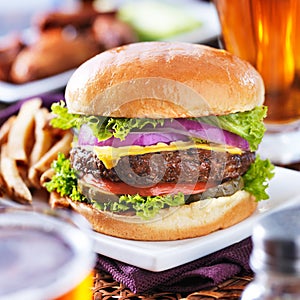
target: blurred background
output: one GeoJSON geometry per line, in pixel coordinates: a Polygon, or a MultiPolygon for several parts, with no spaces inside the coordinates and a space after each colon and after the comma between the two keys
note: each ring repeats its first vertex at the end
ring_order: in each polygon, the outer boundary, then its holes
{"type": "Polygon", "coordinates": [[[215,43],[220,33],[220,27],[216,10],[214,6],[210,1],[198,0],[101,0],[90,1],[68,0],[33,0],[23,1],[12,0],[0,2],[0,101],[14,101],[22,97],[32,96],[33,90],[22,90],[22,94],[18,93],[21,84],[30,83],[64,73],[58,80],[47,81],[44,87],[40,83],[35,92],[39,93],[59,87],[65,84],[70,75],[63,72],[73,70],[86,60],[98,53],[114,47],[134,42],[160,40],[167,40],[200,43],[215,43]]]}
{"type": "Polygon", "coordinates": [[[25,1],[12,0],[8,1],[0,1],[0,35],[4,35],[12,31],[22,30],[31,26],[31,22],[32,18],[35,14],[42,13],[49,11],[60,10],[65,11],[69,11],[75,9],[78,5],[79,2],[75,0],[29,0],[25,1]]]}
{"type": "MultiPolygon", "coordinates": [[[[134,42],[149,41],[177,41],[204,44],[219,48],[226,48],[221,32],[221,28],[215,3],[226,3],[226,1],[192,0],[41,0],[23,0],[0,1],[0,109],[16,101],[51,92],[59,92],[63,94],[65,86],[76,68],[91,57],[108,49],[134,42]]],[[[274,101],[274,95],[270,98],[269,113],[279,119],[282,115],[285,107],[291,117],[296,115],[297,123],[288,124],[289,136],[285,133],[281,135],[282,123],[268,125],[270,129],[260,147],[262,156],[269,156],[274,161],[285,164],[300,160],[300,145],[289,147],[296,141],[300,141],[298,128],[300,111],[298,103],[300,98],[299,85],[295,80],[296,86],[291,96],[281,95],[277,96],[285,102],[274,101]],[[277,152],[273,148],[275,143],[277,152]]],[[[233,1],[228,6],[228,21],[231,27],[228,31],[233,41],[231,46],[237,46],[234,35],[241,36],[246,52],[250,51],[251,39],[249,33],[245,33],[245,26],[236,25],[246,22],[242,1],[233,1]],[[233,14],[234,9],[238,10],[233,14]]],[[[284,59],[270,59],[270,77],[274,78],[274,68],[278,70],[278,64],[287,65],[284,59]]],[[[267,42],[265,51],[267,60],[272,50],[277,49],[267,42]]],[[[277,21],[277,12],[282,11],[282,18],[288,19],[287,15],[284,10],[272,9],[275,13],[274,17],[277,21]]],[[[275,36],[274,41],[279,41],[279,46],[284,45],[275,30],[275,36]]],[[[259,2],[268,5],[281,2],[271,1],[259,2]]],[[[278,54],[282,51],[272,51],[278,54]]],[[[270,24],[275,28],[272,20],[270,24]]],[[[287,45],[288,50],[292,49],[287,45]]],[[[298,80],[298,75],[294,77],[298,80]]]]}
{"type": "MultiPolygon", "coordinates": [[[[58,11],[68,13],[79,10],[82,5],[87,5],[91,4],[97,11],[113,11],[120,10],[120,18],[125,19],[135,26],[140,30],[150,31],[150,35],[158,34],[158,37],[165,37],[175,33],[187,31],[192,29],[198,27],[202,20],[200,19],[204,16],[201,10],[201,2],[208,4],[211,1],[199,0],[93,0],[82,1],[78,0],[32,0],[24,1],[13,0],[9,1],[0,1],[0,36],[9,32],[26,28],[32,26],[32,19],[35,15],[49,12],[58,11]],[[148,26],[152,27],[153,33],[151,30],[148,26]]],[[[210,16],[216,21],[215,15],[210,16]]]]}

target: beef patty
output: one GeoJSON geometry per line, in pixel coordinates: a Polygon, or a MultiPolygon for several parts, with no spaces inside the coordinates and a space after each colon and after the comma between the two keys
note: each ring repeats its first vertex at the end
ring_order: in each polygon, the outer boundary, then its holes
{"type": "Polygon", "coordinates": [[[96,154],[91,151],[80,147],[76,147],[71,150],[71,160],[72,166],[77,172],[79,179],[88,174],[92,175],[95,179],[107,179],[114,182],[124,182],[133,186],[151,186],[156,183],[161,182],[181,183],[210,182],[222,183],[241,176],[246,172],[255,159],[255,152],[246,151],[239,155],[226,152],[216,152],[208,150],[198,149],[192,148],[187,150],[177,151],[167,151],[121,157],[117,164],[114,168],[107,169],[102,162],[98,159],[96,154]]]}

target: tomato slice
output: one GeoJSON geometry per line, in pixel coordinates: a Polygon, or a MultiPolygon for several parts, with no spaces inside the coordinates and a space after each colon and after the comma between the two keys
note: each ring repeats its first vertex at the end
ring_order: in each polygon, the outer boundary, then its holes
{"type": "Polygon", "coordinates": [[[118,182],[118,183],[107,180],[97,180],[89,178],[87,181],[90,184],[103,190],[110,192],[114,194],[126,194],[133,195],[138,194],[142,196],[154,196],[170,194],[176,194],[180,192],[187,195],[200,193],[215,185],[207,183],[202,182],[198,182],[194,184],[170,183],[159,183],[155,185],[148,187],[144,187],[132,186],[127,184],[123,182],[118,182]]]}

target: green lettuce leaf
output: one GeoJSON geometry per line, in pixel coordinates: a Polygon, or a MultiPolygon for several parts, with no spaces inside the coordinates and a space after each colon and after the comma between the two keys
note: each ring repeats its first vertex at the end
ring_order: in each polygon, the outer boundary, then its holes
{"type": "Polygon", "coordinates": [[[140,217],[143,220],[149,220],[154,218],[158,214],[161,209],[169,207],[174,207],[182,205],[186,202],[185,201],[183,193],[179,193],[175,195],[155,196],[151,196],[143,197],[137,194],[135,195],[120,195],[119,202],[97,203],[96,201],[92,201],[95,207],[99,209],[104,211],[117,212],[122,212],[130,210],[134,211],[136,216],[140,217]]]}
{"type": "Polygon", "coordinates": [[[79,129],[81,126],[85,121],[86,120],[79,115],[75,114],[71,114],[69,113],[64,101],[60,101],[59,103],[53,103],[51,107],[51,111],[55,116],[55,117],[51,119],[50,124],[55,128],[60,128],[64,130],[70,129],[73,128],[79,129]]]}
{"type": "Polygon", "coordinates": [[[63,197],[67,196],[71,198],[72,200],[77,201],[85,201],[88,199],[78,191],[77,182],[77,178],[75,172],[75,170],[71,168],[71,164],[69,159],[67,159],[63,153],[59,153],[57,158],[58,159],[52,162],[51,167],[55,172],[55,174],[50,181],[45,183],[44,185],[48,192],[56,191],[59,195],[63,197]]]}
{"type": "Polygon", "coordinates": [[[269,159],[263,160],[257,155],[255,162],[251,165],[247,172],[243,175],[244,185],[244,190],[249,192],[255,196],[257,201],[269,199],[269,195],[267,194],[266,190],[269,186],[268,181],[273,178],[275,166],[271,163],[269,159]]]}
{"type": "Polygon", "coordinates": [[[52,113],[56,116],[51,120],[51,125],[55,128],[60,128],[64,130],[73,128],[78,129],[84,124],[86,124],[92,129],[93,133],[98,139],[100,141],[108,139],[113,136],[120,139],[120,140],[124,140],[128,133],[136,129],[141,129],[149,124],[155,127],[159,124],[163,126],[164,120],[162,119],[138,119],[120,118],[116,118],[96,116],[86,116],[78,114],[72,114],[68,113],[68,110],[63,101],[59,103],[52,104],[51,109],[52,113]]]}
{"type": "Polygon", "coordinates": [[[133,119],[125,118],[109,118],[108,123],[108,128],[112,129],[114,137],[118,138],[123,141],[130,131],[132,131],[136,129],[141,129],[145,127],[145,126],[149,124],[153,126],[154,129],[158,124],[163,125],[164,121],[163,119],[139,119],[131,118],[133,119]]]}
{"type": "MultiPolygon", "coordinates": [[[[66,196],[70,197],[73,201],[82,201],[93,204],[95,208],[106,211],[117,212],[132,210],[143,220],[148,220],[155,217],[159,212],[163,208],[183,205],[185,202],[184,196],[181,192],[175,195],[157,196],[153,196],[143,197],[139,195],[123,195],[119,197],[119,202],[99,203],[92,199],[88,199],[78,190],[77,179],[74,169],[71,168],[70,160],[61,153],[59,153],[58,158],[52,164],[55,174],[50,181],[44,184],[46,188],[49,192],[57,191],[62,197],[66,196]]],[[[269,197],[265,190],[268,186],[268,182],[274,175],[273,171],[274,167],[269,160],[261,160],[258,155],[255,161],[243,177],[244,181],[244,189],[254,195],[258,201],[270,198],[269,197]]]]}
{"type": "Polygon", "coordinates": [[[138,215],[141,219],[148,220],[154,218],[158,214],[160,210],[167,207],[171,207],[183,205],[185,201],[183,193],[179,193],[175,195],[153,196],[143,197],[139,195],[122,195],[119,200],[123,204],[129,205],[135,210],[137,217],[138,215]]]}
{"type": "Polygon", "coordinates": [[[54,170],[55,174],[50,181],[45,183],[44,185],[49,192],[57,191],[61,197],[67,196],[74,201],[78,201],[90,203],[100,210],[115,212],[120,212],[129,210],[133,210],[141,219],[146,220],[153,218],[158,214],[160,209],[171,206],[178,206],[184,204],[184,196],[181,192],[176,195],[154,196],[143,197],[139,195],[121,195],[118,202],[98,203],[94,199],[89,200],[78,190],[77,179],[74,169],[71,168],[70,160],[63,154],[59,152],[57,159],[53,162],[51,166],[54,170]]]}
{"type": "MultiPolygon", "coordinates": [[[[56,128],[67,129],[74,128],[79,129],[83,124],[87,124],[92,129],[93,133],[98,139],[100,141],[108,139],[113,136],[122,140],[124,140],[128,133],[135,130],[140,130],[147,125],[151,125],[154,129],[158,125],[163,125],[164,121],[163,119],[117,118],[94,116],[87,116],[76,114],[70,114],[64,102],[62,101],[59,103],[54,103],[51,108],[53,114],[57,116],[51,120],[51,125],[56,128]]],[[[266,117],[267,111],[267,106],[259,106],[250,111],[240,112],[222,116],[212,116],[197,118],[197,120],[216,126],[236,134],[247,140],[249,143],[251,151],[256,151],[262,139],[266,129],[262,120],[266,117]]]]}
{"type": "Polygon", "coordinates": [[[221,128],[236,134],[247,140],[249,143],[251,151],[256,151],[263,137],[266,130],[265,126],[263,121],[267,114],[267,106],[259,106],[249,111],[234,113],[228,115],[224,115],[215,117],[205,117],[197,118],[201,121],[221,128]]]}

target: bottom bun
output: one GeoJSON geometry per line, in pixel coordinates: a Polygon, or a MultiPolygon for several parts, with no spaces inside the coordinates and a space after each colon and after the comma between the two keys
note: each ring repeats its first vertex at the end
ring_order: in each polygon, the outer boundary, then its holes
{"type": "Polygon", "coordinates": [[[245,191],[239,191],[229,197],[225,197],[213,198],[170,209],[167,214],[166,211],[161,218],[150,221],[143,221],[137,222],[135,217],[125,216],[119,217],[113,214],[100,211],[88,204],[80,202],[69,201],[73,209],[81,214],[90,222],[93,229],[98,232],[117,237],[134,240],[155,241],[162,241],[183,239],[203,236],[215,231],[229,227],[239,222],[248,217],[255,211],[257,204],[255,197],[245,191]]]}

